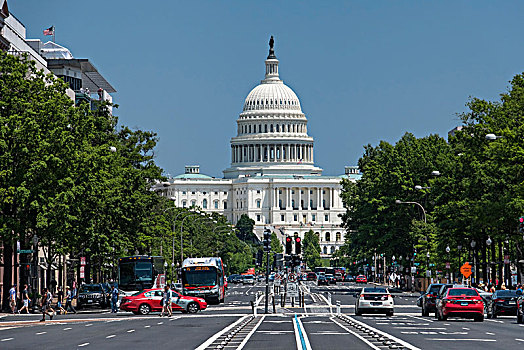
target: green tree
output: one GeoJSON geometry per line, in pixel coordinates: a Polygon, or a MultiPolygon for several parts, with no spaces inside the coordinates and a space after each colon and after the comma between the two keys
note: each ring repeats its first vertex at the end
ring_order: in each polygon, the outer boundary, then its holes
{"type": "Polygon", "coordinates": [[[238,232],[238,236],[241,241],[253,243],[258,242],[258,240],[255,235],[253,231],[255,223],[255,221],[246,214],[242,214],[238,221],[236,225],[238,232]]]}
{"type": "Polygon", "coordinates": [[[321,266],[321,258],[320,256],[321,250],[319,242],[319,237],[312,231],[314,230],[309,230],[305,235],[302,243],[303,251],[303,257],[309,269],[313,269],[316,267],[321,266]]]}

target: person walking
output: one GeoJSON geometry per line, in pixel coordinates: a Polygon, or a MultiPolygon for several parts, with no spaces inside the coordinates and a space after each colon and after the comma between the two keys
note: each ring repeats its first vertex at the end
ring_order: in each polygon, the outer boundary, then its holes
{"type": "Polygon", "coordinates": [[[118,311],[118,299],[119,293],[117,288],[113,285],[111,287],[111,307],[112,313],[117,313],[118,311]]]}
{"type": "Polygon", "coordinates": [[[47,288],[44,288],[42,292],[41,307],[42,313],[42,317],[41,322],[45,321],[45,315],[48,315],[51,321],[53,319],[53,315],[54,311],[51,307],[52,294],[49,292],[47,288]],[[52,310],[51,314],[48,310],[52,310]]]}
{"type": "Polygon", "coordinates": [[[26,283],[22,292],[22,295],[23,307],[17,312],[20,313],[25,309],[26,313],[29,314],[29,308],[28,310],[30,300],[29,297],[28,287],[26,283]]]}
{"type": "Polygon", "coordinates": [[[16,304],[17,300],[16,295],[16,285],[15,283],[9,291],[9,303],[12,313],[15,314],[16,312],[16,304]]]}
{"type": "Polygon", "coordinates": [[[171,304],[172,293],[169,287],[169,285],[166,285],[164,289],[163,297],[162,302],[162,307],[163,305],[162,311],[160,316],[162,317],[164,314],[164,312],[168,313],[169,317],[173,316],[172,315],[172,311],[171,304]]]}
{"type": "Polygon", "coordinates": [[[61,286],[58,287],[57,298],[57,310],[59,314],[67,314],[67,310],[64,309],[63,305],[64,293],[61,286]]]}
{"type": "Polygon", "coordinates": [[[77,313],[76,309],[73,307],[72,302],[73,296],[74,298],[73,292],[72,292],[70,287],[68,286],[66,290],[66,308],[65,306],[66,312],[72,311],[75,315],[77,313]]]}

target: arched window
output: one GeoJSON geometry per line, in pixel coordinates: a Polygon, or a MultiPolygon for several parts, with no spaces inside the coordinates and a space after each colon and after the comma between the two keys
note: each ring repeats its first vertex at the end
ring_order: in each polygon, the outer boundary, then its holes
{"type": "Polygon", "coordinates": [[[194,200],[191,201],[191,206],[194,207],[196,206],[196,201],[194,200]]]}
{"type": "Polygon", "coordinates": [[[274,128],[272,123],[270,126],[270,132],[273,133],[274,132],[274,128]]]}
{"type": "Polygon", "coordinates": [[[226,209],[227,209],[227,201],[223,201],[223,208],[226,209]]]}
{"type": "Polygon", "coordinates": [[[264,126],[265,128],[264,127],[265,131],[263,132],[267,133],[268,131],[268,129],[267,124],[264,126]]]}
{"type": "Polygon", "coordinates": [[[324,245],[323,252],[324,254],[328,254],[328,248],[325,246],[324,245]]]}
{"type": "Polygon", "coordinates": [[[276,128],[276,132],[279,132],[280,131],[280,127],[277,123],[276,128]]]}
{"type": "Polygon", "coordinates": [[[256,201],[256,207],[259,208],[261,207],[261,200],[259,199],[257,200],[256,201]]]}
{"type": "Polygon", "coordinates": [[[249,125],[248,129],[248,133],[251,133],[251,125],[249,125]]]}
{"type": "Polygon", "coordinates": [[[335,248],[333,245],[331,248],[331,254],[334,254],[335,252],[335,248]]]}
{"type": "Polygon", "coordinates": [[[320,233],[319,232],[315,232],[315,234],[320,241],[320,233]]]}
{"type": "Polygon", "coordinates": [[[218,200],[215,200],[214,203],[214,207],[215,209],[219,209],[219,204],[218,200]]]}
{"type": "Polygon", "coordinates": [[[292,202],[292,206],[295,210],[295,201],[293,198],[291,202],[292,202]]]}
{"type": "Polygon", "coordinates": [[[326,232],[325,235],[325,241],[330,241],[330,232],[326,232]]]}
{"type": "Polygon", "coordinates": [[[336,232],[336,241],[340,241],[341,239],[341,233],[340,232],[336,232]]]}
{"type": "Polygon", "coordinates": [[[259,123],[258,128],[258,133],[261,133],[261,126],[259,123]]]}
{"type": "Polygon", "coordinates": [[[208,202],[207,199],[203,199],[202,205],[203,209],[207,209],[208,202]]]}
{"type": "Polygon", "coordinates": [[[183,201],[182,202],[182,207],[185,208],[186,208],[187,204],[187,201],[185,200],[183,201]]]}

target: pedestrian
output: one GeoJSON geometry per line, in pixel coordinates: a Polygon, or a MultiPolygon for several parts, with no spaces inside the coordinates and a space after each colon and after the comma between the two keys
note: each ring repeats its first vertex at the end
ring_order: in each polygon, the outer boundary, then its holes
{"type": "Polygon", "coordinates": [[[61,314],[67,314],[67,310],[63,308],[63,303],[64,293],[61,286],[58,287],[57,298],[57,309],[60,315],[61,314]]]}
{"type": "Polygon", "coordinates": [[[16,312],[16,304],[17,300],[16,295],[16,285],[15,283],[9,291],[9,303],[12,313],[15,314],[16,312]]]}
{"type": "Polygon", "coordinates": [[[162,317],[164,314],[164,312],[167,312],[171,318],[172,314],[171,301],[172,293],[168,285],[164,286],[164,291],[162,301],[162,311],[160,316],[162,317]]]}
{"type": "Polygon", "coordinates": [[[501,288],[501,290],[506,290],[507,289],[505,283],[502,283],[501,288]]]}
{"type": "Polygon", "coordinates": [[[118,311],[118,299],[119,293],[117,288],[115,288],[115,285],[112,285],[111,288],[111,305],[112,313],[117,313],[118,311]]]}
{"type": "Polygon", "coordinates": [[[51,321],[53,319],[53,315],[54,311],[51,307],[50,304],[52,299],[52,295],[51,294],[48,290],[47,288],[44,288],[42,292],[41,307],[42,313],[42,317],[41,322],[45,321],[45,315],[48,315],[51,321]],[[49,310],[52,310],[52,313],[49,313],[49,310]]]}
{"type": "Polygon", "coordinates": [[[20,313],[25,309],[26,313],[29,314],[29,308],[28,310],[30,300],[29,297],[28,287],[26,283],[22,292],[22,295],[23,307],[17,312],[20,313]]]}
{"type": "Polygon", "coordinates": [[[70,287],[68,286],[66,290],[66,308],[65,306],[66,312],[71,310],[72,312],[76,314],[77,312],[75,308],[73,307],[72,302],[73,297],[74,297],[70,287]]]}

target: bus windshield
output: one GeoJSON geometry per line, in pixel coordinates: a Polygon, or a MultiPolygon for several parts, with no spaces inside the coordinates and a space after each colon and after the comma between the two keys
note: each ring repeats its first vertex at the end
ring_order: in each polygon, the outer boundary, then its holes
{"type": "Polygon", "coordinates": [[[130,290],[137,289],[151,288],[153,284],[153,278],[152,263],[147,261],[134,261],[130,262],[121,262],[119,266],[119,287],[123,290],[130,290]]]}
{"type": "Polygon", "coordinates": [[[217,283],[217,273],[216,268],[212,267],[193,267],[184,269],[183,278],[183,282],[182,280],[184,286],[215,286],[217,283]]]}

